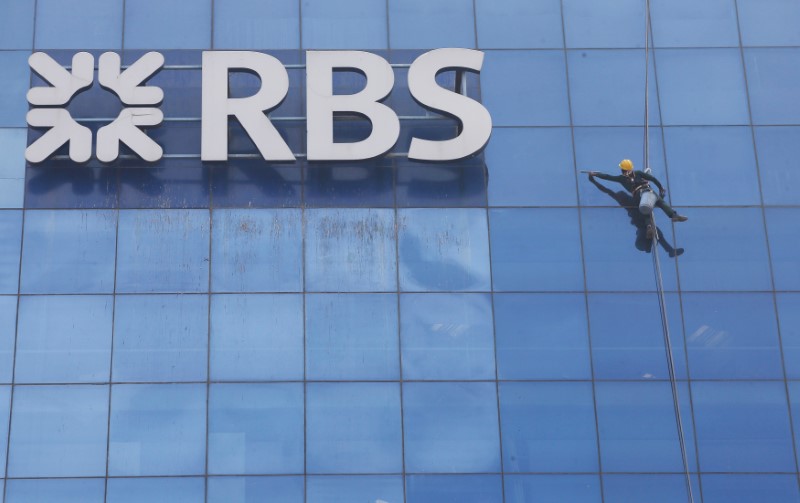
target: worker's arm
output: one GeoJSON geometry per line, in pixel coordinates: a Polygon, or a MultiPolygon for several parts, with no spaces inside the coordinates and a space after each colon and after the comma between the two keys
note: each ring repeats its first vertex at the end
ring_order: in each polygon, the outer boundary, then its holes
{"type": "Polygon", "coordinates": [[[600,172],[589,171],[589,177],[596,177],[605,180],[612,181],[620,183],[624,180],[624,175],[612,175],[600,172]]]}
{"type": "Polygon", "coordinates": [[[646,172],[642,172],[642,177],[649,181],[653,182],[659,189],[660,192],[662,197],[666,194],[666,192],[659,180],[650,174],[646,172]]]}

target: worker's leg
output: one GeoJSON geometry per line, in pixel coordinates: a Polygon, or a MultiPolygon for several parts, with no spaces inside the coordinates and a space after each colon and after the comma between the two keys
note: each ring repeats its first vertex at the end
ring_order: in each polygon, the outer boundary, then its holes
{"type": "Polygon", "coordinates": [[[671,218],[676,215],[676,211],[660,197],[657,200],[656,205],[663,210],[667,217],[671,218]]]}

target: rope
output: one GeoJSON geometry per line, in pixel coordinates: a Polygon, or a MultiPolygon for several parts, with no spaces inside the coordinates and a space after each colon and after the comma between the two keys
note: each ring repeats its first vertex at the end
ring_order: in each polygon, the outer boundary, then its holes
{"type": "Polygon", "coordinates": [[[668,362],[669,377],[671,385],[674,410],[676,421],[678,437],[685,475],[685,482],[690,503],[694,503],[693,493],[683,426],[679,402],[679,394],[675,372],[674,361],[666,305],[660,261],[657,247],[658,245],[659,234],[653,212],[651,215],[651,224],[654,230],[653,235],[652,251],[655,275],[657,286],[663,335],[666,354],[668,362]]]}
{"type": "MultiPolygon", "coordinates": [[[[659,232],[656,224],[654,212],[650,214],[650,223],[653,229],[652,252],[655,276],[657,286],[661,320],[670,381],[678,436],[685,475],[685,481],[689,502],[694,503],[691,478],[686,447],[684,431],[679,402],[679,394],[675,372],[675,368],[666,305],[660,261],[658,251],[659,232]]],[[[651,173],[649,146],[649,50],[650,26],[650,0],[645,0],[645,79],[644,102],[644,172],[651,173]]]]}

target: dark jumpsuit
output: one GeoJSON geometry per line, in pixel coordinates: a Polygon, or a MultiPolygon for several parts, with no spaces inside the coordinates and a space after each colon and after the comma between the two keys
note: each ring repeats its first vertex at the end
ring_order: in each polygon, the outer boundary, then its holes
{"type": "MultiPolygon", "coordinates": [[[[638,204],[639,198],[642,191],[650,189],[649,182],[653,182],[662,192],[664,189],[660,182],[650,174],[636,170],[633,177],[629,177],[625,175],[611,175],[603,173],[597,173],[593,175],[598,178],[619,183],[633,195],[638,204]]],[[[663,200],[658,193],[657,198],[656,206],[662,209],[669,219],[676,215],[676,211],[663,200]]]]}

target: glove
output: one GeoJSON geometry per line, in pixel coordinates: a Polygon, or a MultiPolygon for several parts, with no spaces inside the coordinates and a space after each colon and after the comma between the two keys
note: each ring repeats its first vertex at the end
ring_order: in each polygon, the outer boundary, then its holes
{"type": "Polygon", "coordinates": [[[663,199],[666,195],[666,190],[664,189],[660,189],[660,197],[663,199]]]}

